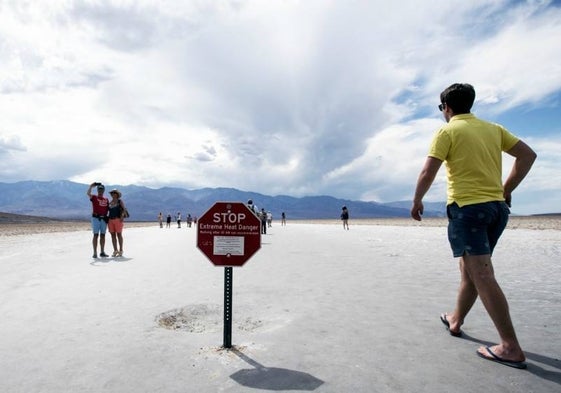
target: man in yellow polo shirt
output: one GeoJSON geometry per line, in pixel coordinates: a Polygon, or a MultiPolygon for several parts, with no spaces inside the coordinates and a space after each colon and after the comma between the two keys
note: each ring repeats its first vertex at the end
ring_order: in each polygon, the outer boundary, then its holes
{"type": "Polygon", "coordinates": [[[501,126],[481,120],[470,113],[475,97],[475,91],[472,85],[456,83],[450,86],[441,93],[439,107],[447,123],[436,133],[430,147],[428,156],[418,179],[411,212],[412,218],[420,222],[424,207],[422,200],[430,188],[439,169],[444,161],[447,172],[447,194],[448,236],[454,257],[459,257],[461,280],[454,311],[440,316],[452,336],[462,336],[460,328],[478,296],[498,330],[500,341],[499,345],[479,347],[477,354],[483,358],[516,368],[526,368],[525,357],[516,336],[509,312],[508,302],[495,278],[491,258],[493,250],[508,221],[509,210],[513,191],[527,175],[536,158],[535,152],[526,144],[501,126]],[[515,161],[507,180],[502,184],[502,151],[514,157],[515,161]]]}

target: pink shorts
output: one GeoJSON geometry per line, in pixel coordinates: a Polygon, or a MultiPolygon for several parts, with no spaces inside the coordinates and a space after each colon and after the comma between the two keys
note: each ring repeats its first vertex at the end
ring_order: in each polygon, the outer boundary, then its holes
{"type": "Polygon", "coordinates": [[[108,229],[110,233],[122,233],[124,225],[124,223],[121,219],[117,218],[113,218],[115,219],[110,219],[108,225],[108,229]]]}

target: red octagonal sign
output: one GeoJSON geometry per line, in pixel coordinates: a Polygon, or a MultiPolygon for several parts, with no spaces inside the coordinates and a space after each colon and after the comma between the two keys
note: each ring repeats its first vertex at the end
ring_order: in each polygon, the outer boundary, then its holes
{"type": "Polygon", "coordinates": [[[217,202],[199,218],[197,228],[197,246],[215,266],[241,266],[261,248],[261,221],[245,204],[238,202],[217,202]]]}

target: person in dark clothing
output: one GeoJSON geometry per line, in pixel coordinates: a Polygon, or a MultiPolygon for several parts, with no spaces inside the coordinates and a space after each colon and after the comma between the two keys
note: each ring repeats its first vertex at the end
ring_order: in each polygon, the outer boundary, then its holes
{"type": "Polygon", "coordinates": [[[343,206],[342,208],[341,219],[343,222],[343,228],[349,230],[348,220],[349,218],[349,212],[346,206],[343,206]]]}
{"type": "Polygon", "coordinates": [[[262,208],[260,212],[259,217],[261,221],[261,232],[262,234],[266,234],[267,226],[267,214],[264,208],[262,208]]]}

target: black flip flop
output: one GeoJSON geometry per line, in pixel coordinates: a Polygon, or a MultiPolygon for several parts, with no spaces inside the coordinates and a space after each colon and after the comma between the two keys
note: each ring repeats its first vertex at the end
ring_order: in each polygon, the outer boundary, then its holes
{"type": "Polygon", "coordinates": [[[461,337],[462,335],[462,331],[455,332],[451,330],[450,329],[450,325],[447,319],[447,315],[445,314],[441,314],[440,317],[441,322],[445,325],[451,336],[457,337],[461,337]]]}
{"type": "Polygon", "coordinates": [[[491,357],[486,356],[478,351],[476,352],[478,356],[484,359],[502,364],[511,367],[519,369],[526,369],[527,367],[527,363],[523,361],[513,361],[504,359],[498,356],[494,353],[492,351],[489,346],[484,347],[488,353],[491,357]]]}

